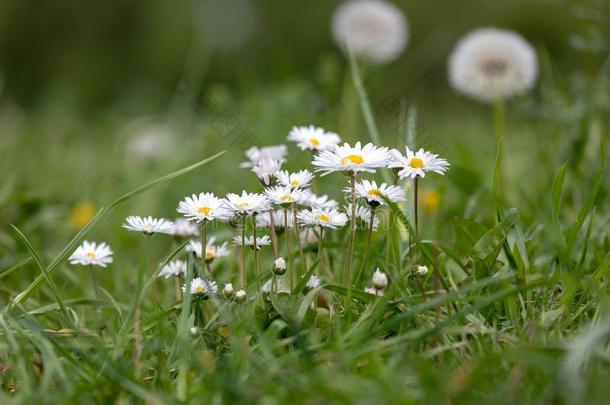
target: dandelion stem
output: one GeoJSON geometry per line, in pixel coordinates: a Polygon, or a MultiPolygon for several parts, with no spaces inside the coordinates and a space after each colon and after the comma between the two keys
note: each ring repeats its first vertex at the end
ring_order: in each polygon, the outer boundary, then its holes
{"type": "MultiPolygon", "coordinates": [[[[505,180],[503,168],[503,139],[505,135],[505,111],[503,99],[499,99],[495,101],[493,117],[494,123],[494,131],[496,143],[497,158],[494,185],[494,201],[496,210],[499,203],[501,194],[505,180]]],[[[494,216],[497,217],[496,212],[494,212],[494,216]]]]}
{"type": "Polygon", "coordinates": [[[357,276],[355,280],[355,285],[358,286],[363,273],[366,266],[369,252],[372,233],[374,222],[375,213],[376,207],[372,206],[370,208],[370,217],[365,250],[364,256],[361,267],[357,276]]]}
{"type": "Polygon", "coordinates": [[[305,257],[303,251],[303,247],[301,242],[300,233],[297,217],[296,203],[293,203],[292,206],[293,218],[294,222],[295,234],[298,245],[301,261],[301,266],[302,270],[301,272],[301,276],[306,273],[307,265],[305,257]]]}
{"type": "Polygon", "coordinates": [[[240,289],[245,289],[245,267],[246,257],[245,244],[246,222],[246,218],[244,214],[242,217],[242,230],[241,241],[242,265],[239,269],[239,283],[240,289]]]}

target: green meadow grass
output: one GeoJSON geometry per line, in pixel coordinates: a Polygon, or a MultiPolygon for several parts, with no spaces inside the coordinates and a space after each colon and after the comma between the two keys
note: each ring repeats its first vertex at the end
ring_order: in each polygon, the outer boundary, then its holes
{"type": "MultiPolygon", "coordinates": [[[[609,111],[600,91],[609,85],[604,71],[575,93],[547,70],[538,95],[507,103],[502,154],[496,148],[492,111],[458,99],[419,109],[404,101],[389,115],[369,98],[355,68],[355,88],[347,77],[341,99],[326,98],[323,106],[311,101],[322,89],[296,79],[241,95],[213,87],[214,113],[202,97],[200,108],[182,110],[182,115],[160,118],[174,130],[173,142],[160,158],[138,159],[126,151],[125,117],[117,110],[90,121],[73,115],[61,120],[43,113],[26,118],[3,115],[0,209],[4,224],[0,232],[0,402],[5,403],[61,402],[242,403],[608,403],[610,312],[607,275],[610,261],[606,128],[609,111]],[[195,320],[192,309],[200,305],[187,299],[176,301],[173,282],[149,275],[140,289],[136,283],[138,271],[146,265],[144,237],[119,228],[128,214],[176,217],[175,207],[185,195],[206,190],[218,195],[244,190],[261,191],[253,174],[237,167],[251,135],[231,135],[215,113],[225,111],[238,119],[238,128],[250,131],[258,145],[281,143],[291,126],[314,122],[338,132],[346,142],[371,140],[390,147],[425,144],[453,164],[446,176],[427,176],[421,183],[421,193],[436,191],[441,203],[422,210],[419,238],[411,237],[413,195],[407,183],[407,203],[389,208],[390,230],[373,233],[371,253],[361,281],[352,292],[328,281],[309,293],[302,292],[307,276],[297,282],[291,294],[274,294],[267,300],[257,296],[258,283],[271,274],[272,249],[260,253],[261,278],[256,279],[248,258],[248,303],[229,303],[220,295],[206,303],[203,316],[195,320]],[[91,270],[67,264],[67,258],[84,239],[109,242],[114,251],[114,261],[108,268],[91,270]],[[98,213],[81,230],[69,225],[72,207],[83,200],[93,203],[98,213]],[[362,292],[376,266],[388,273],[390,282],[384,298],[362,292]],[[144,343],[141,370],[135,369],[133,316],[138,303],[142,309],[141,329],[144,343]],[[89,271],[96,271],[102,290],[98,297],[91,286],[89,271]],[[424,263],[432,270],[424,277],[414,276],[413,267],[424,263]],[[321,293],[332,305],[332,310],[312,305],[321,293]],[[584,106],[577,115],[563,114],[573,105],[584,106]]],[[[348,229],[331,232],[322,246],[333,273],[341,280],[348,229]]],[[[174,257],[186,257],[181,244],[157,235],[152,240],[152,261],[157,269],[174,257]]],[[[348,184],[340,174],[318,178],[318,189],[343,202],[340,190],[348,184]]],[[[214,276],[221,284],[237,273],[236,258],[228,257],[215,264],[214,276]]],[[[309,168],[310,156],[291,146],[287,169],[309,168]]],[[[358,230],[355,247],[355,270],[362,265],[367,232],[358,230]]],[[[310,275],[317,269],[317,245],[305,246],[310,275]]],[[[232,237],[232,230],[222,225],[208,231],[223,241],[232,237]]],[[[297,252],[293,258],[299,267],[303,260],[297,252]]],[[[367,178],[383,179],[381,172],[367,178]]]]}

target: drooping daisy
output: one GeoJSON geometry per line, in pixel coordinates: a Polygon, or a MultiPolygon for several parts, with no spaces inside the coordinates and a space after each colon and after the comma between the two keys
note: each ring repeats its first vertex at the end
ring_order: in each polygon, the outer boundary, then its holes
{"type": "Polygon", "coordinates": [[[244,190],[241,195],[233,193],[228,193],[224,201],[225,208],[233,215],[250,215],[266,211],[271,208],[271,203],[267,197],[263,194],[255,193],[248,193],[244,190]]]}
{"type": "Polygon", "coordinates": [[[332,32],[335,42],[343,49],[347,43],[355,54],[376,63],[385,63],[396,59],[404,50],[408,41],[408,25],[405,17],[401,10],[393,4],[379,0],[361,0],[357,1],[346,1],[336,8],[332,21],[332,32]]]}
{"type": "Polygon", "coordinates": [[[141,232],[150,235],[157,233],[171,234],[173,227],[173,223],[167,219],[161,218],[154,218],[150,216],[146,217],[134,216],[128,216],[125,221],[122,227],[130,231],[141,232]]]}
{"type": "Polygon", "coordinates": [[[281,171],[277,172],[277,179],[279,184],[287,187],[298,188],[304,189],[304,188],[309,186],[314,177],[313,173],[307,170],[303,170],[294,173],[290,173],[287,171],[281,171]]]}
{"type": "Polygon", "coordinates": [[[302,150],[316,151],[323,150],[332,150],[340,143],[340,137],[335,133],[326,131],[322,128],[311,125],[309,126],[293,127],[288,136],[288,140],[296,142],[298,147],[302,150]]]}
{"type": "Polygon", "coordinates": [[[260,160],[253,166],[251,170],[255,173],[258,179],[266,186],[270,185],[275,183],[276,174],[281,168],[283,162],[269,158],[265,158],[260,160]]]}
{"type": "MultiPolygon", "coordinates": [[[[208,280],[197,277],[191,281],[190,288],[190,295],[204,296],[212,294],[217,294],[218,290],[218,287],[216,282],[212,280],[208,280]]],[[[186,284],[184,284],[182,288],[183,292],[187,291],[186,290],[186,284]]]]}
{"type": "MultiPolygon", "coordinates": [[[[227,242],[223,242],[223,243],[217,246],[215,237],[211,237],[206,244],[206,256],[205,260],[209,262],[213,260],[221,257],[228,256],[230,252],[227,246],[227,242]]],[[[187,252],[191,252],[195,254],[198,258],[201,258],[202,252],[201,245],[201,241],[190,240],[186,247],[187,252]]]]}
{"type": "Polygon", "coordinates": [[[262,148],[254,147],[249,148],[245,153],[248,161],[240,163],[240,168],[250,168],[256,165],[256,163],[264,159],[270,159],[278,161],[282,163],[286,161],[285,157],[287,153],[287,149],[286,145],[281,144],[279,145],[275,145],[263,147],[262,148]]]}
{"type": "Polygon", "coordinates": [[[297,217],[298,220],[301,224],[309,226],[320,226],[330,228],[335,228],[344,226],[347,222],[347,215],[335,209],[324,209],[314,208],[309,210],[302,210],[298,212],[297,217]]]}
{"type": "Polygon", "coordinates": [[[318,277],[314,275],[312,275],[307,282],[305,286],[306,289],[311,290],[315,289],[317,287],[321,284],[321,279],[318,277]]]}
{"type": "Polygon", "coordinates": [[[450,164],[444,159],[438,157],[438,155],[425,151],[422,147],[416,152],[411,151],[408,147],[405,147],[406,152],[406,156],[404,156],[396,149],[391,150],[392,160],[387,167],[392,168],[399,168],[398,175],[401,178],[408,178],[425,177],[426,172],[433,172],[443,175],[447,171],[450,164]]]}
{"type": "Polygon", "coordinates": [[[180,276],[186,274],[186,262],[181,260],[173,260],[164,266],[159,273],[158,277],[169,278],[173,276],[180,276]]]}
{"type": "Polygon", "coordinates": [[[284,205],[298,203],[302,197],[302,192],[298,189],[290,187],[282,186],[278,186],[274,187],[268,188],[265,191],[265,195],[275,204],[284,205]]]}
{"type": "Polygon", "coordinates": [[[173,225],[172,229],[171,234],[172,235],[179,238],[185,238],[189,236],[198,235],[199,233],[198,229],[192,222],[187,220],[183,218],[178,218],[173,221],[173,225]]]}
{"type": "Polygon", "coordinates": [[[76,264],[88,266],[93,265],[104,267],[113,262],[113,252],[107,244],[103,242],[98,244],[95,242],[83,241],[83,242],[70,257],[69,260],[70,264],[76,264]]]}
{"type": "MultiPolygon", "coordinates": [[[[264,235],[264,236],[256,238],[256,246],[257,250],[260,250],[262,246],[267,246],[271,244],[271,240],[268,235],[264,235]]],[[[254,236],[245,236],[245,245],[254,248],[254,236]]],[[[233,239],[235,246],[242,246],[242,240],[241,236],[236,235],[233,239]]]]}
{"type": "Polygon", "coordinates": [[[339,205],[337,201],[329,198],[328,195],[324,195],[318,196],[309,190],[303,190],[303,197],[300,202],[300,204],[311,208],[330,209],[336,208],[339,205]]]}
{"type": "Polygon", "coordinates": [[[377,296],[384,296],[384,292],[383,290],[379,290],[374,287],[365,287],[364,291],[369,294],[377,296]]]}
{"type": "Polygon", "coordinates": [[[361,146],[361,142],[357,142],[353,147],[346,143],[342,146],[338,146],[333,151],[323,150],[314,157],[312,164],[317,167],[316,171],[322,172],[322,176],[326,175],[333,172],[342,172],[346,174],[352,175],[359,172],[366,172],[373,173],[378,168],[385,167],[390,157],[387,148],[383,147],[377,147],[371,143],[361,146]]]}
{"type": "Polygon", "coordinates": [[[183,214],[188,219],[197,223],[200,223],[205,220],[210,221],[217,219],[226,219],[229,215],[225,207],[223,200],[217,197],[212,193],[199,193],[201,194],[184,197],[186,198],[178,204],[177,212],[183,214]]]}
{"type": "MultiPolygon", "coordinates": [[[[292,229],[294,222],[293,215],[289,213],[286,217],[286,211],[283,209],[279,209],[274,211],[273,212],[273,217],[274,227],[276,230],[284,228],[287,221],[287,227],[292,229]]],[[[262,228],[270,228],[271,226],[269,215],[260,215],[256,217],[257,227],[262,228]]]]}
{"type": "Polygon", "coordinates": [[[469,33],[458,42],[450,56],[448,68],[450,84],[461,93],[484,102],[492,102],[525,92],[534,86],[538,73],[538,62],[535,50],[522,36],[512,31],[495,28],[480,28],[469,33]]]}
{"type": "MultiPolygon", "coordinates": [[[[371,218],[371,209],[361,205],[357,204],[355,210],[355,215],[357,227],[359,227],[366,230],[369,226],[371,218]]],[[[379,217],[375,216],[373,220],[373,225],[372,230],[377,230],[379,225],[379,217]]],[[[351,220],[352,210],[352,206],[350,202],[345,208],[347,215],[351,220]]]]}
{"type": "MultiPolygon", "coordinates": [[[[401,187],[392,185],[388,186],[385,182],[378,186],[375,181],[361,180],[363,181],[355,183],[356,198],[365,198],[368,204],[374,207],[385,204],[384,197],[393,202],[401,201],[405,199],[404,191],[401,187]]],[[[351,193],[351,188],[346,188],[343,192],[351,193]]]]}
{"type": "Polygon", "coordinates": [[[377,268],[373,274],[372,277],[372,283],[375,289],[379,290],[383,290],[387,287],[388,283],[388,279],[387,275],[378,268],[377,268]]]}

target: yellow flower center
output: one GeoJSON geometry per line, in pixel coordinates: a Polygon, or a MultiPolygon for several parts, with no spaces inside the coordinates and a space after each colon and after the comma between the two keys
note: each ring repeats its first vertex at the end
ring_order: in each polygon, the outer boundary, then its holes
{"type": "Polygon", "coordinates": [[[95,214],[95,207],[91,202],[84,201],[76,204],[72,209],[70,215],[70,223],[74,228],[79,229],[83,227],[92,219],[95,214]]]}
{"type": "Polygon", "coordinates": [[[209,207],[200,207],[197,209],[199,213],[205,215],[209,215],[211,211],[211,208],[209,207]]]}
{"type": "Polygon", "coordinates": [[[250,206],[249,202],[243,202],[236,205],[238,206],[236,207],[241,208],[246,208],[250,206]]]}
{"type": "Polygon", "coordinates": [[[378,189],[372,189],[368,191],[368,195],[371,196],[381,196],[382,194],[382,192],[378,189]]]}
{"type": "Polygon", "coordinates": [[[424,163],[420,158],[414,157],[413,157],[409,163],[409,166],[413,168],[422,168],[424,167],[424,163]]]}
{"type": "Polygon", "coordinates": [[[345,165],[346,164],[350,163],[355,164],[361,164],[365,161],[361,155],[352,154],[346,156],[341,159],[341,164],[345,165]]]}
{"type": "Polygon", "coordinates": [[[280,199],[285,202],[289,202],[294,200],[293,199],[290,195],[285,195],[280,198],[280,199]]]}
{"type": "Polygon", "coordinates": [[[311,145],[315,146],[319,146],[320,143],[318,139],[316,138],[310,138],[310,140],[309,141],[311,145]]]}
{"type": "Polygon", "coordinates": [[[204,293],[204,287],[200,285],[196,287],[195,290],[197,294],[200,294],[204,293]]]}
{"type": "Polygon", "coordinates": [[[93,252],[88,252],[84,254],[86,255],[84,256],[87,256],[89,258],[94,259],[96,258],[96,254],[93,252]]]}
{"type": "Polygon", "coordinates": [[[330,219],[329,216],[328,216],[324,214],[320,214],[319,216],[318,214],[318,219],[321,221],[326,223],[329,222],[330,219]]]}
{"type": "Polygon", "coordinates": [[[293,186],[297,186],[301,183],[297,180],[292,180],[291,182],[290,180],[290,185],[293,186]]]}

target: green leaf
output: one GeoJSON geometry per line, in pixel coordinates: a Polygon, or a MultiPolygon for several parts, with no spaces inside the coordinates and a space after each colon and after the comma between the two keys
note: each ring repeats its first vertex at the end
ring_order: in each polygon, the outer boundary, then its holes
{"type": "Polygon", "coordinates": [[[474,259],[484,263],[487,267],[491,267],[496,259],[500,251],[509,231],[516,223],[518,216],[517,210],[513,208],[509,210],[504,218],[481,237],[477,242],[470,253],[469,256],[474,259]]]}
{"type": "Polygon", "coordinates": [[[273,307],[276,311],[284,320],[288,322],[299,323],[299,310],[301,303],[303,299],[301,296],[288,294],[289,293],[279,293],[275,294],[271,294],[270,299],[273,307]]]}
{"type": "Polygon", "coordinates": [[[565,178],[567,164],[564,163],[560,168],[554,177],[552,185],[552,221],[555,225],[559,223],[559,216],[561,201],[561,195],[565,178]]]}

